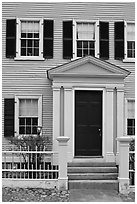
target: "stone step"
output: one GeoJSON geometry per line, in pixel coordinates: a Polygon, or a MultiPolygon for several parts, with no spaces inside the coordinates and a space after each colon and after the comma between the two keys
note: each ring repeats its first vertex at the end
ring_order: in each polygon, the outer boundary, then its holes
{"type": "Polygon", "coordinates": [[[69,163],[68,162],[68,167],[116,167],[116,166],[115,162],[89,162],[85,161],[79,162],[76,161],[75,163],[74,161],[69,163]]]}
{"type": "Polygon", "coordinates": [[[75,173],[71,173],[69,174],[68,175],[68,179],[71,180],[116,180],[118,176],[118,174],[116,173],[79,173],[81,174],[75,173]]]}
{"type": "Polygon", "coordinates": [[[69,189],[102,189],[113,190],[117,190],[118,192],[118,181],[116,180],[69,180],[68,185],[69,189]]]}
{"type": "Polygon", "coordinates": [[[117,173],[117,167],[84,167],[86,166],[82,167],[81,166],[79,167],[68,167],[68,173],[117,173]]]}

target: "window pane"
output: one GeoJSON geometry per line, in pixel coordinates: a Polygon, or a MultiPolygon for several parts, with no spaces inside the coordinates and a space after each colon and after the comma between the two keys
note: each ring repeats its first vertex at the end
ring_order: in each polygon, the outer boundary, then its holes
{"type": "Polygon", "coordinates": [[[32,56],[32,48],[28,48],[27,51],[27,56],[32,56]]]}
{"type": "Polygon", "coordinates": [[[135,135],[135,119],[127,119],[127,134],[130,135],[135,135]]]}
{"type": "Polygon", "coordinates": [[[31,118],[26,118],[26,125],[31,125],[31,118]]]}
{"type": "Polygon", "coordinates": [[[39,56],[39,48],[34,48],[34,56],[39,56]]]}
{"type": "Polygon", "coordinates": [[[84,49],[83,52],[83,56],[87,56],[88,54],[88,49],[84,49]]]}
{"type": "Polygon", "coordinates": [[[26,48],[21,48],[21,56],[26,56],[26,48]]]}
{"type": "Polygon", "coordinates": [[[127,23],[127,41],[135,41],[135,24],[133,23],[127,23]]]}
{"type": "Polygon", "coordinates": [[[82,41],[77,41],[77,48],[82,48],[82,41]]]}
{"type": "Polygon", "coordinates": [[[88,53],[92,56],[95,56],[95,50],[90,50],[90,53],[88,53]]]}
{"type": "Polygon", "coordinates": [[[127,106],[128,110],[128,118],[133,118],[134,120],[135,116],[135,101],[133,100],[128,100],[128,108],[127,106]]]}
{"type": "Polygon", "coordinates": [[[39,40],[34,40],[34,47],[39,47],[39,40]]]}
{"type": "Polygon", "coordinates": [[[88,41],[83,41],[83,48],[88,48],[88,41]]]}
{"type": "Polygon", "coordinates": [[[89,45],[90,48],[94,48],[95,46],[94,47],[95,43],[96,42],[91,41],[90,40],[89,45]]]}
{"type": "Polygon", "coordinates": [[[21,40],[21,47],[26,47],[26,40],[21,40]]]}
{"type": "Polygon", "coordinates": [[[31,134],[31,126],[28,127],[27,125],[26,130],[26,134],[31,134]]]}
{"type": "Polygon", "coordinates": [[[37,126],[38,124],[38,118],[32,118],[32,123],[33,127],[34,125],[37,126]]]}
{"type": "Polygon", "coordinates": [[[20,126],[19,129],[19,134],[25,134],[25,126],[20,126]]]}
{"type": "Polygon", "coordinates": [[[34,33],[34,38],[39,38],[39,33],[34,33]]]}
{"type": "Polygon", "coordinates": [[[95,39],[95,24],[93,23],[87,23],[83,22],[85,23],[77,23],[77,39],[83,39],[83,40],[85,39],[90,40],[88,39],[92,40],[95,39]]]}
{"type": "Polygon", "coordinates": [[[26,33],[21,33],[21,38],[26,38],[26,33]]]}
{"type": "Polygon", "coordinates": [[[19,125],[25,125],[25,118],[20,118],[19,121],[19,125]]]}
{"type": "Polygon", "coordinates": [[[32,134],[37,134],[37,127],[33,127],[32,130],[32,134]]]}
{"type": "Polygon", "coordinates": [[[38,99],[20,99],[19,102],[19,116],[38,116],[38,99]]]}
{"type": "Polygon", "coordinates": [[[32,40],[28,40],[28,47],[32,47],[32,40]]]}
{"type": "Polygon", "coordinates": [[[77,57],[82,57],[82,49],[77,49],[77,57]]]}

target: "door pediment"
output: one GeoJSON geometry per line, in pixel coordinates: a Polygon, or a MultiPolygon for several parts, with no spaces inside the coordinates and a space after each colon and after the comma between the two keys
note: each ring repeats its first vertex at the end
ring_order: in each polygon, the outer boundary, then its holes
{"type": "Polygon", "coordinates": [[[105,78],[112,77],[116,77],[124,78],[130,74],[130,72],[124,69],[113,64],[107,62],[103,60],[90,56],[85,56],[87,57],[77,59],[65,64],[56,67],[49,70],[48,71],[48,75],[49,79],[53,80],[54,77],[94,77],[107,77],[105,78]]]}

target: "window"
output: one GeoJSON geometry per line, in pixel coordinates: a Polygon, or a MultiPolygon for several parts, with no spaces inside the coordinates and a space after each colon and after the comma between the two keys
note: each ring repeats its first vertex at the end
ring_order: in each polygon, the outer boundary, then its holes
{"type": "Polygon", "coordinates": [[[135,59],[135,23],[131,22],[125,22],[125,60],[131,60],[135,59]]]}
{"type": "Polygon", "coordinates": [[[97,57],[99,57],[99,21],[95,22],[89,21],[77,21],[73,22],[74,26],[73,31],[73,57],[75,58],[79,57],[83,57],[89,55],[97,57]]]}
{"type": "Polygon", "coordinates": [[[37,134],[38,118],[38,99],[19,99],[19,134],[37,134]]]}
{"type": "Polygon", "coordinates": [[[15,100],[17,101],[15,111],[15,126],[16,134],[19,135],[26,135],[37,134],[37,126],[42,126],[42,96],[16,96],[16,98],[15,100]]]}
{"type": "Polygon", "coordinates": [[[76,41],[77,47],[77,57],[83,57],[87,55],[95,56],[95,23],[88,23],[85,22],[81,23],[77,23],[77,29],[76,33],[77,37],[77,43],[76,41]]]}
{"type": "Polygon", "coordinates": [[[7,19],[6,22],[6,57],[9,58],[13,58],[17,60],[44,60],[44,58],[49,59],[49,58],[53,58],[53,32],[54,32],[53,28],[54,24],[53,20],[37,19],[21,19],[17,18],[19,19],[7,19]]]}
{"type": "Polygon", "coordinates": [[[17,39],[17,53],[16,57],[19,58],[32,59],[43,58],[42,52],[43,48],[42,38],[44,37],[42,35],[43,31],[42,20],[33,20],[17,19],[18,24],[17,29],[17,34],[18,32],[17,39]]]}
{"type": "Polygon", "coordinates": [[[135,58],[135,24],[131,23],[127,23],[127,58],[135,58]]]}
{"type": "Polygon", "coordinates": [[[126,119],[127,121],[126,120],[127,124],[127,135],[135,135],[135,101],[132,99],[128,99],[127,102],[127,115],[126,119]]]}
{"type": "Polygon", "coordinates": [[[21,36],[20,40],[21,46],[21,56],[39,56],[40,37],[40,30],[39,21],[21,21],[21,36]]]}

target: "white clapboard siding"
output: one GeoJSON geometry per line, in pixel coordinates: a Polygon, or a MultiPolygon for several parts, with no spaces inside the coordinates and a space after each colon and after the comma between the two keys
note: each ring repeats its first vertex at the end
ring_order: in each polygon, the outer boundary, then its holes
{"type": "MultiPolygon", "coordinates": [[[[51,82],[47,78],[46,71],[51,68],[60,65],[69,61],[63,59],[63,52],[62,45],[63,47],[62,34],[62,24],[63,20],[81,19],[84,20],[102,20],[109,21],[109,53],[110,57],[108,61],[132,72],[130,76],[125,79],[125,97],[134,98],[134,77],[135,63],[124,63],[120,61],[114,59],[114,21],[122,20],[135,21],[135,4],[132,2],[3,2],[2,5],[2,67],[3,98],[14,97],[15,94],[43,94],[43,132],[52,139],[52,93],[51,82]],[[54,46],[53,59],[49,59],[44,61],[17,61],[5,57],[6,39],[6,19],[12,19],[17,17],[54,19],[54,46]]],[[[2,125],[3,123],[3,115],[2,117],[2,125]]],[[[2,102],[2,109],[4,106],[2,102]]]]}

